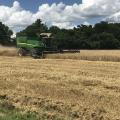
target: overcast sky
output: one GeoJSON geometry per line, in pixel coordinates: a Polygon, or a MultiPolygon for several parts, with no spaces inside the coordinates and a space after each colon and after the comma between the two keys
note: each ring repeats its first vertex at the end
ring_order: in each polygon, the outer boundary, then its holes
{"type": "Polygon", "coordinates": [[[27,26],[31,24],[37,19],[43,19],[41,20],[49,26],[54,25],[55,25],[61,28],[71,28],[80,24],[86,24],[86,25],[90,24],[94,24],[100,21],[105,20],[111,22],[120,22],[120,0],[82,0],[84,1],[78,0],[15,0],[0,0],[0,21],[7,25],[15,32],[19,31],[23,29],[27,26]]]}

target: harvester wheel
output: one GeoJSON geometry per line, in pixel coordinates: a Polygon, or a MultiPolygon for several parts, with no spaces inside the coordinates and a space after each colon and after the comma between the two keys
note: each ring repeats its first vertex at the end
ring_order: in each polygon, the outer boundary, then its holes
{"type": "Polygon", "coordinates": [[[26,55],[26,51],[22,48],[19,48],[18,52],[18,56],[25,56],[26,55]]]}
{"type": "Polygon", "coordinates": [[[40,53],[40,57],[41,59],[45,58],[45,54],[44,56],[43,52],[40,53]]]}
{"type": "Polygon", "coordinates": [[[33,57],[35,59],[42,59],[43,57],[43,52],[41,52],[36,48],[35,48],[31,50],[31,57],[33,57]]]}
{"type": "Polygon", "coordinates": [[[32,49],[31,52],[31,57],[34,57],[32,58],[37,59],[38,58],[37,49],[32,49]]]}

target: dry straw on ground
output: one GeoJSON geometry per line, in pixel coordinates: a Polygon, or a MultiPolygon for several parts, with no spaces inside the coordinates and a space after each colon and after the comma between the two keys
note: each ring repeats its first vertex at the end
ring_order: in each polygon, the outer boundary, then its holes
{"type": "Polygon", "coordinates": [[[13,103],[16,107],[21,108],[21,107],[27,110],[35,111],[46,116],[48,120],[58,120],[56,119],[65,120],[120,120],[120,62],[107,62],[87,61],[73,60],[55,59],[51,59],[35,60],[31,58],[7,57],[0,56],[0,95],[13,103]]]}
{"type": "Polygon", "coordinates": [[[13,47],[8,47],[0,46],[0,56],[17,56],[17,49],[13,47]]]}

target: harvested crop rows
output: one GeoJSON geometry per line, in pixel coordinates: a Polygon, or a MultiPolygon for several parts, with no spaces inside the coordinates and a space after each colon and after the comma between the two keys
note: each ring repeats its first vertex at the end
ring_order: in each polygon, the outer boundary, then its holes
{"type": "Polygon", "coordinates": [[[2,56],[0,58],[0,97],[1,99],[4,95],[7,100],[13,103],[16,108],[21,108],[27,111],[36,111],[40,115],[46,116],[46,119],[61,120],[113,120],[120,119],[120,73],[120,62],[110,62],[84,61],[80,60],[48,59],[35,60],[31,58],[8,57],[2,56]]]}

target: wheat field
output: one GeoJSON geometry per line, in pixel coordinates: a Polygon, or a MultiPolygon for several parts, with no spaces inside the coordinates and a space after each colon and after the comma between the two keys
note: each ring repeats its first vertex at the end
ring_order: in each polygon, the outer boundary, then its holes
{"type": "Polygon", "coordinates": [[[45,119],[48,120],[120,120],[120,62],[115,62],[93,61],[76,60],[68,59],[41,59],[35,60],[31,58],[27,57],[23,58],[17,57],[4,56],[0,56],[0,98],[4,98],[13,103],[16,108],[24,109],[26,111],[32,111],[36,112],[41,116],[46,116],[45,119]]]}
{"type": "Polygon", "coordinates": [[[44,55],[47,57],[45,58],[56,59],[72,59],[83,60],[98,61],[107,61],[120,62],[120,50],[80,50],[80,53],[70,53],[56,54],[50,54],[44,55]]]}
{"type": "MultiPolygon", "coordinates": [[[[49,54],[44,54],[44,57],[48,59],[71,59],[75,60],[73,59],[82,60],[97,61],[109,61],[116,62],[120,62],[120,50],[80,50],[80,53],[65,53],[49,54]]],[[[10,56],[8,57],[13,56],[11,57],[15,56],[19,56],[17,54],[18,49],[13,47],[6,47],[0,46],[0,56],[10,56]]]]}

